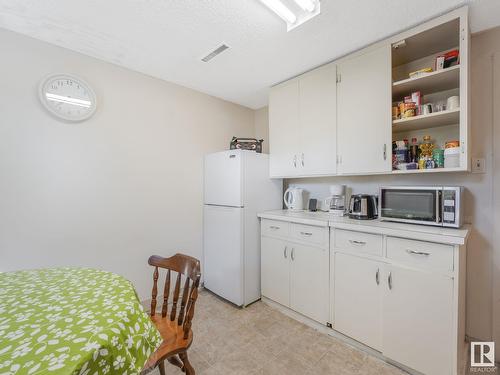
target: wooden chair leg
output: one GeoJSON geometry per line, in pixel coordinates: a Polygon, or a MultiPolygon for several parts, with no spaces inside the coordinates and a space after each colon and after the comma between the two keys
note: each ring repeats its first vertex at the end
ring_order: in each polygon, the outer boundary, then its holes
{"type": "Polygon", "coordinates": [[[184,365],[183,371],[185,371],[186,375],[195,375],[195,371],[188,359],[188,357],[187,352],[182,352],[180,353],[179,354],[179,358],[180,357],[184,365]]]}
{"type": "Polygon", "coordinates": [[[158,366],[159,368],[160,375],[165,375],[165,370],[164,361],[160,362],[158,366]]]}
{"type": "Polygon", "coordinates": [[[184,366],[183,364],[176,355],[171,357],[170,357],[167,359],[171,364],[176,366],[180,368],[182,370],[184,366]]]}

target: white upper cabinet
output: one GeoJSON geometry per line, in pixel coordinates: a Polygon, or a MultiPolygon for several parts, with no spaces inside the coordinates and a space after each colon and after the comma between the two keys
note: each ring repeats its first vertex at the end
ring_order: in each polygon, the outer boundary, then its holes
{"type": "Polygon", "coordinates": [[[271,88],[269,106],[270,177],[305,177],[337,175],[399,174],[470,170],[470,137],[469,42],[468,9],[464,7],[454,11],[325,65],[271,88]],[[453,156],[448,156],[448,162],[436,164],[428,155],[421,160],[428,162],[429,169],[423,168],[418,159],[401,156],[393,162],[393,141],[415,140],[419,144],[424,143],[424,136],[429,136],[435,148],[444,149],[448,142],[458,140],[459,164],[453,163],[453,156]],[[436,68],[436,60],[449,52],[453,55],[460,54],[457,62],[449,59],[443,69],[436,68]],[[417,102],[415,110],[408,109],[401,115],[405,100],[417,102]]]}
{"type": "Polygon", "coordinates": [[[329,175],[336,174],[336,66],[331,64],[305,74],[299,78],[299,91],[300,95],[299,106],[299,112],[300,124],[299,128],[300,160],[300,175],[329,175]]]}
{"type": "Polygon", "coordinates": [[[299,84],[298,79],[294,79],[271,89],[269,103],[269,128],[270,150],[270,173],[271,177],[279,177],[292,176],[296,175],[297,169],[298,130],[299,126],[299,84]]]}
{"type": "Polygon", "coordinates": [[[338,87],[337,109],[338,113],[337,138],[339,161],[338,170],[339,174],[361,174],[391,171],[392,150],[391,115],[391,46],[388,44],[352,58],[347,59],[338,65],[339,82],[338,87]]]}
{"type": "Polygon", "coordinates": [[[284,177],[326,175],[336,174],[336,65],[329,64],[286,82],[271,89],[269,109],[270,167],[271,177],[284,177]]]}

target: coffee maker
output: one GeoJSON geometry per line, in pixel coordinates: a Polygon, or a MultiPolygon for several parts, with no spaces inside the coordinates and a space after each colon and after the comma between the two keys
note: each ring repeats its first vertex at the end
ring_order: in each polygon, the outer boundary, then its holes
{"type": "Polygon", "coordinates": [[[330,192],[331,196],[330,201],[330,207],[329,212],[336,216],[344,216],[346,208],[346,185],[330,185],[330,192]]]}

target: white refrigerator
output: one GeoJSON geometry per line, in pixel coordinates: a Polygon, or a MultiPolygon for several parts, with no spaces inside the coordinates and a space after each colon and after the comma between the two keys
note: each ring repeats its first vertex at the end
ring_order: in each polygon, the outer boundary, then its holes
{"type": "Polygon", "coordinates": [[[204,255],[203,270],[204,287],[238,306],[246,306],[260,298],[260,228],[257,212],[282,208],[282,179],[269,179],[269,155],[243,150],[231,150],[206,155],[204,162],[204,218],[203,251],[204,255]]]}

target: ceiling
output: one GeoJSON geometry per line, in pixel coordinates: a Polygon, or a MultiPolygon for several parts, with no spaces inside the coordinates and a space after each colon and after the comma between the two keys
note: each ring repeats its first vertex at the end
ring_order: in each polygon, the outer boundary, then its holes
{"type": "Polygon", "coordinates": [[[24,0],[0,0],[0,27],[14,31],[162,79],[195,89],[214,96],[252,108],[259,108],[267,104],[268,87],[371,43],[401,31],[464,4],[471,4],[471,27],[474,32],[500,25],[500,1],[496,0],[321,0],[321,15],[289,32],[286,32],[286,24],[257,0],[24,0]],[[200,59],[223,42],[231,48],[205,64],[200,59]]]}

